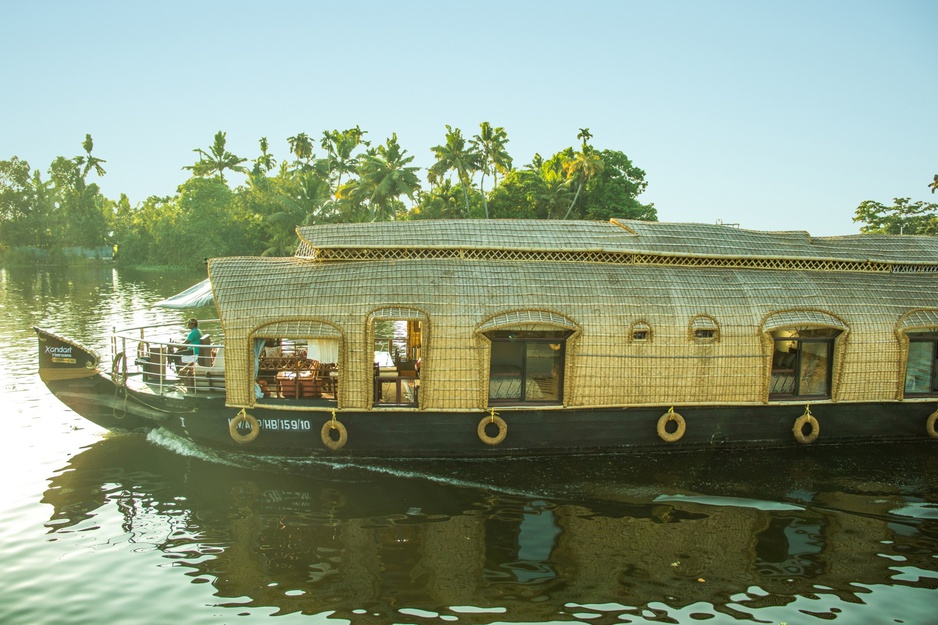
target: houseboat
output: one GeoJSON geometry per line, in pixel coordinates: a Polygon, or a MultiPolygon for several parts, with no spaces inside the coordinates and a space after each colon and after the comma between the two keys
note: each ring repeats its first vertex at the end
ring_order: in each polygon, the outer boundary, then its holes
{"type": "Polygon", "coordinates": [[[212,299],[219,314],[188,361],[166,337],[180,328],[134,328],[115,331],[109,360],[71,339],[38,328],[40,375],[53,393],[82,416],[109,429],[163,428],[201,444],[278,454],[336,457],[457,457],[688,449],[712,446],[780,447],[936,438],[938,414],[938,237],[875,235],[812,237],[807,232],[759,232],[724,226],[613,220],[609,221],[449,220],[322,225],[297,228],[299,243],[294,258],[230,257],[209,260],[206,283],[164,303],[171,306],[212,299]]]}

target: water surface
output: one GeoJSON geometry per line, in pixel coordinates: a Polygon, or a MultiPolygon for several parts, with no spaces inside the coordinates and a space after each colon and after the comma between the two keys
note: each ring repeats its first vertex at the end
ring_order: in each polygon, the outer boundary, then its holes
{"type": "Polygon", "coordinates": [[[713,451],[664,455],[629,454],[567,458],[460,461],[403,461],[352,465],[258,457],[201,449],[159,430],[148,435],[112,435],[81,419],[54,399],[37,379],[33,325],[40,325],[107,352],[107,331],[116,324],[185,319],[191,311],[151,311],[148,305],[198,282],[199,274],[141,275],[106,267],[0,271],[0,361],[7,428],[0,440],[0,461],[6,481],[0,495],[0,624],[234,623],[276,616],[275,623],[790,623],[934,623],[938,594],[938,444],[751,452],[713,451]]]}

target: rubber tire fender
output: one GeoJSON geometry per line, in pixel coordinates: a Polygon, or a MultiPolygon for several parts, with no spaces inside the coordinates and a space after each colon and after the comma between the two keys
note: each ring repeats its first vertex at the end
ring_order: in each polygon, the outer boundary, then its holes
{"type": "Polygon", "coordinates": [[[508,427],[506,422],[499,416],[490,415],[484,417],[479,423],[477,429],[477,433],[480,440],[485,444],[494,446],[503,442],[507,435],[508,427]],[[486,432],[486,426],[489,424],[495,424],[498,428],[498,433],[495,437],[489,436],[486,432]]]}
{"type": "Polygon", "coordinates": [[[686,423],[683,417],[672,410],[663,414],[659,419],[657,423],[657,431],[660,438],[664,441],[670,443],[676,442],[682,438],[686,430],[686,423]],[[666,428],[667,423],[673,420],[677,422],[677,429],[673,432],[668,432],[666,428]]]}
{"type": "Polygon", "coordinates": [[[326,447],[334,451],[341,449],[347,442],[348,438],[348,434],[344,424],[335,419],[331,419],[323,424],[321,431],[321,440],[326,447]],[[338,440],[333,440],[329,432],[334,429],[338,431],[339,435],[338,440]]]}
{"type": "Polygon", "coordinates": [[[241,411],[229,424],[229,432],[233,440],[240,444],[245,444],[253,442],[260,435],[260,427],[256,418],[248,413],[241,411]],[[238,426],[243,422],[250,423],[251,429],[246,435],[238,431],[238,426]]]}
{"type": "Polygon", "coordinates": [[[805,414],[796,419],[793,426],[792,431],[797,442],[804,445],[813,443],[818,437],[820,430],[819,423],[813,415],[805,414]],[[803,429],[806,425],[811,425],[811,431],[806,435],[803,429]]]}
{"type": "Polygon", "coordinates": [[[938,431],[936,431],[936,422],[938,422],[938,409],[926,419],[926,431],[928,435],[932,438],[938,439],[938,431]]]}

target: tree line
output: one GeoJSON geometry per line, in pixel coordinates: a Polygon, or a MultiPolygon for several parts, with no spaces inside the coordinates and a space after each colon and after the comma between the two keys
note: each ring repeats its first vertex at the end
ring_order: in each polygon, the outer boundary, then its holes
{"type": "Polygon", "coordinates": [[[226,132],[218,131],[210,147],[193,149],[197,159],[184,168],[190,175],[171,195],[149,197],[133,207],[125,193],[115,200],[105,197],[94,179],[106,175],[106,161],[95,154],[91,135],[82,143],[83,153],[74,157],[56,157],[44,175],[16,156],[0,162],[0,251],[7,257],[24,248],[59,250],[68,247],[114,246],[119,262],[137,265],[194,265],[206,257],[233,255],[289,256],[295,251],[297,225],[388,220],[517,218],[530,219],[658,219],[653,204],[643,204],[637,197],[647,188],[645,173],[621,151],[594,148],[588,128],[579,130],[578,143],[545,159],[538,154],[524,167],[516,167],[507,147],[509,140],[505,129],[483,121],[476,135],[467,138],[460,129],[447,126],[443,142],[431,148],[435,162],[424,172],[412,164],[414,157],[401,147],[396,134],[374,145],[360,127],[323,132],[318,141],[303,131],[286,139],[290,157],[278,162],[266,137],[258,141],[258,154],[250,159],[228,151],[226,132]],[[244,182],[232,188],[229,180],[232,174],[244,175],[244,182]]]}
{"type": "MultiPolygon", "coordinates": [[[[171,195],[149,197],[133,207],[125,193],[115,200],[104,196],[94,179],[106,175],[105,160],[95,154],[92,136],[86,135],[79,156],[55,158],[44,175],[16,156],[0,162],[0,254],[15,262],[18,250],[50,250],[54,256],[65,248],[112,246],[120,262],[135,265],[196,265],[207,257],[234,255],[290,256],[295,250],[297,225],[388,220],[494,218],[607,220],[617,218],[657,221],[656,208],[637,199],[647,186],[644,172],[619,150],[594,148],[589,129],[580,129],[576,144],[545,158],[536,153],[529,164],[517,168],[507,148],[509,140],[505,129],[483,121],[477,134],[467,138],[460,129],[447,126],[442,143],[431,148],[435,162],[425,171],[426,189],[411,155],[399,144],[396,133],[374,146],[360,127],[323,132],[318,141],[303,131],[286,139],[290,157],[278,163],[266,138],[259,139],[257,155],[250,159],[228,151],[226,132],[218,131],[210,147],[193,149],[197,159],[184,168],[190,175],[171,195]],[[244,175],[244,182],[232,188],[228,178],[233,174],[244,175]]],[[[938,204],[895,198],[892,207],[868,199],[857,207],[854,219],[865,233],[938,234],[938,204]]],[[[938,174],[928,187],[938,191],[938,174]]]]}

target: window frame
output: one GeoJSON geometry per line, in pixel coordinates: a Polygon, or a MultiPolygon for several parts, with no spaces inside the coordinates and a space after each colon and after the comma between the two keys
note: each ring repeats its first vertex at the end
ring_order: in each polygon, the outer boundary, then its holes
{"type": "Polygon", "coordinates": [[[421,377],[420,373],[429,362],[427,358],[427,347],[430,343],[429,338],[429,316],[422,310],[407,306],[385,306],[373,310],[368,316],[366,331],[366,342],[372,349],[365,352],[364,357],[370,357],[369,367],[373,373],[370,386],[370,396],[367,401],[371,409],[394,408],[406,407],[418,409],[421,405],[421,377]],[[373,361],[378,341],[389,341],[388,346],[395,340],[402,340],[415,349],[415,353],[408,353],[404,350],[404,358],[394,362],[394,372],[384,371],[373,361]],[[407,326],[405,339],[377,337],[377,325],[383,322],[406,322],[407,326]],[[405,375],[399,367],[401,362],[415,363],[420,360],[420,367],[405,375]],[[395,401],[385,401],[385,385],[393,385],[395,401]],[[416,360],[408,360],[416,356],[416,360]]]}
{"type": "Polygon", "coordinates": [[[721,337],[720,326],[714,317],[706,314],[700,314],[692,317],[688,325],[688,337],[691,342],[700,345],[707,345],[719,343],[721,337]]]}
{"type": "Polygon", "coordinates": [[[653,342],[653,331],[651,325],[645,321],[636,321],[630,326],[629,330],[628,339],[629,343],[647,344],[653,342]],[[640,334],[643,336],[636,336],[640,334]]]}
{"type": "Polygon", "coordinates": [[[938,337],[938,333],[929,332],[925,333],[921,333],[907,332],[908,345],[906,350],[905,367],[906,374],[903,384],[903,397],[920,398],[938,396],[938,389],[934,389],[934,381],[938,367],[938,337]],[[908,374],[909,362],[912,352],[911,347],[912,343],[932,343],[931,371],[930,372],[932,388],[926,392],[910,392],[908,389],[908,374]]]}
{"type": "Polygon", "coordinates": [[[833,397],[833,377],[835,365],[835,343],[839,334],[826,337],[772,337],[773,356],[776,351],[774,346],[780,342],[791,342],[799,344],[795,352],[796,358],[792,368],[775,368],[773,363],[770,373],[770,387],[769,400],[778,400],[794,398],[829,399],[833,397]],[[803,374],[803,357],[804,351],[799,345],[806,343],[827,343],[827,367],[825,376],[826,394],[802,394],[800,390],[803,374]],[[771,387],[772,376],[778,371],[789,371],[793,373],[794,386],[791,393],[771,393],[771,387]]]}
{"type": "Polygon", "coordinates": [[[568,342],[575,332],[565,328],[553,328],[549,330],[515,330],[508,328],[499,328],[482,333],[490,343],[488,363],[488,384],[487,405],[495,406],[563,405],[567,347],[568,342]],[[527,372],[528,344],[560,344],[556,360],[559,366],[556,382],[557,386],[557,397],[546,399],[526,399],[528,378],[527,372]],[[492,358],[495,352],[494,346],[499,343],[508,343],[519,344],[523,346],[521,351],[522,361],[519,374],[520,380],[519,398],[493,398],[491,382],[493,378],[492,373],[492,358]],[[541,337],[527,336],[517,336],[521,334],[533,334],[541,332],[554,332],[562,335],[541,337]],[[509,335],[504,337],[498,336],[501,332],[509,335]],[[515,334],[513,339],[510,334],[515,334]]]}

